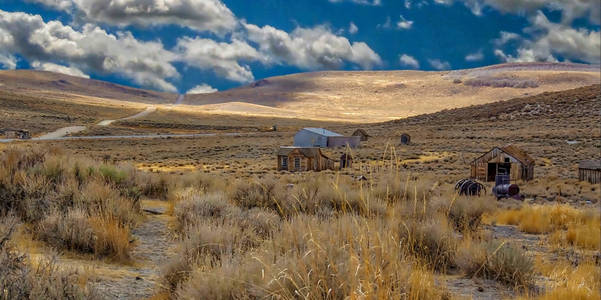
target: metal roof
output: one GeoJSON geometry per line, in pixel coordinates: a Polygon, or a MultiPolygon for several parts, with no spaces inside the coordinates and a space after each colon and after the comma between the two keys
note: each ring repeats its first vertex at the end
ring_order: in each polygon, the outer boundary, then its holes
{"type": "Polygon", "coordinates": [[[328,130],[323,128],[304,128],[302,129],[310,132],[315,133],[320,135],[329,137],[330,136],[342,136],[342,135],[328,130]]]}
{"type": "Polygon", "coordinates": [[[578,167],[581,169],[600,170],[601,170],[601,160],[585,160],[587,161],[582,161],[580,162],[578,167]]]}

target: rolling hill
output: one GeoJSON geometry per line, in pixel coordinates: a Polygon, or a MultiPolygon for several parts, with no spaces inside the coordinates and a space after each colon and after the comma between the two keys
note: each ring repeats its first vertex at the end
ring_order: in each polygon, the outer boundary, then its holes
{"type": "Polygon", "coordinates": [[[41,71],[25,70],[0,71],[0,92],[91,105],[144,109],[147,104],[156,105],[159,110],[166,109],[177,112],[194,113],[305,119],[328,121],[365,123],[382,122],[437,112],[443,110],[490,103],[548,92],[566,90],[601,83],[599,66],[565,63],[515,63],[496,65],[473,69],[446,71],[330,71],[295,74],[259,80],[246,86],[209,94],[188,94],[180,105],[173,106],[178,95],[134,88],[106,82],[41,71]]]}
{"type": "Polygon", "coordinates": [[[431,113],[443,110],[488,103],[552,91],[559,91],[600,83],[599,66],[561,63],[513,63],[464,70],[432,72],[422,71],[334,71],[303,73],[263,79],[246,86],[225,91],[208,94],[187,95],[184,103],[199,106],[194,109],[204,109],[220,113],[230,113],[239,114],[252,104],[252,114],[256,115],[359,122],[379,122],[431,113]]]}
{"type": "Polygon", "coordinates": [[[65,100],[71,98],[94,98],[107,99],[131,102],[136,102],[160,104],[174,103],[178,95],[141,89],[125,86],[103,81],[71,76],[53,72],[29,70],[4,70],[0,72],[0,90],[15,93],[38,97],[41,96],[51,98],[57,100],[65,100]]]}

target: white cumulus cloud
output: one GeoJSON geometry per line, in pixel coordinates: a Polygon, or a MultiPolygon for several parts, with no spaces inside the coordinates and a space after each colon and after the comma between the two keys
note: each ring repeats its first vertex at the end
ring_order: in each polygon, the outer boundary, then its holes
{"type": "Polygon", "coordinates": [[[195,87],[189,90],[186,94],[204,94],[217,92],[218,90],[214,88],[207,84],[204,84],[203,82],[203,84],[195,86],[195,87]]]}
{"type": "Polygon", "coordinates": [[[173,24],[188,27],[195,30],[213,32],[222,35],[232,31],[237,25],[236,18],[226,5],[219,0],[27,0],[29,1],[38,2],[57,9],[68,10],[73,8],[78,11],[77,17],[82,18],[84,21],[102,23],[119,26],[136,25],[144,26],[173,24]]]}
{"type": "Polygon", "coordinates": [[[381,0],[329,0],[329,2],[335,3],[346,2],[350,2],[358,4],[365,5],[377,6],[381,5],[381,0]]]}
{"type": "Polygon", "coordinates": [[[471,53],[465,56],[465,60],[469,62],[480,61],[484,58],[483,52],[481,51],[477,51],[479,52],[471,53]]]}
{"type": "Polygon", "coordinates": [[[597,64],[601,63],[601,39],[599,31],[590,30],[585,28],[573,28],[565,24],[550,22],[541,11],[531,21],[533,25],[524,31],[532,34],[532,38],[525,38],[521,37],[517,38],[520,42],[516,55],[506,54],[502,49],[496,49],[495,53],[501,60],[510,62],[537,61],[557,61],[557,55],[569,60],[575,60],[597,64]]]}
{"type": "Polygon", "coordinates": [[[406,19],[405,19],[401,14],[400,19],[397,23],[397,28],[400,29],[405,29],[403,30],[411,29],[412,26],[414,22],[406,19]]]}
{"type": "Polygon", "coordinates": [[[255,79],[249,66],[240,63],[243,61],[263,61],[262,56],[251,46],[245,42],[240,40],[233,40],[231,43],[219,42],[209,39],[201,38],[192,38],[186,37],[178,40],[175,50],[180,56],[179,60],[183,61],[187,64],[203,70],[210,70],[223,77],[229,80],[239,82],[249,82],[255,79]]]}
{"type": "MultiPolygon", "coordinates": [[[[506,13],[529,15],[536,14],[538,10],[545,8],[552,10],[562,11],[562,22],[566,24],[571,23],[574,19],[583,17],[588,18],[590,22],[597,24],[601,23],[601,1],[597,0],[455,0],[463,3],[476,15],[482,15],[484,8],[488,7],[506,13]]],[[[435,0],[435,3],[448,5],[453,3],[453,0],[435,0]]]]}
{"type": "Polygon", "coordinates": [[[115,74],[128,78],[141,85],[167,91],[176,91],[175,87],[165,79],[179,77],[179,73],[171,63],[175,59],[175,55],[169,51],[165,50],[161,42],[157,41],[144,42],[137,40],[130,32],[119,32],[115,34],[111,34],[96,26],[88,24],[78,31],[58,21],[45,22],[39,15],[34,15],[18,12],[13,13],[0,10],[0,41],[5,52],[20,55],[29,61],[34,61],[67,64],[71,67],[88,72],[104,74],[115,74]]]}
{"type": "Polygon", "coordinates": [[[62,10],[66,10],[72,7],[73,1],[71,0],[24,0],[27,2],[36,2],[55,9],[62,10]]]}
{"type": "Polygon", "coordinates": [[[257,44],[262,55],[271,63],[293,65],[305,69],[334,69],[342,67],[346,61],[359,65],[364,69],[369,69],[382,64],[381,58],[366,44],[362,42],[350,42],[347,38],[335,35],[326,26],[319,26],[312,28],[297,28],[290,33],[280,30],[268,25],[261,27],[251,24],[244,24],[249,40],[257,44]]]}
{"type": "Polygon", "coordinates": [[[47,63],[42,63],[38,61],[34,61],[31,65],[34,69],[52,72],[60,73],[72,76],[86,78],[90,78],[89,76],[80,70],[74,67],[70,67],[46,62],[47,63]]]}
{"type": "Polygon", "coordinates": [[[420,65],[417,59],[416,59],[412,56],[406,54],[402,54],[399,58],[401,65],[406,66],[417,69],[421,66],[420,65]]]}
{"type": "Polygon", "coordinates": [[[350,22],[348,31],[349,31],[350,34],[354,34],[358,32],[359,30],[359,29],[354,22],[350,22]]]}
{"type": "Polygon", "coordinates": [[[434,69],[439,70],[447,70],[451,68],[450,63],[446,61],[443,61],[439,59],[428,59],[428,62],[434,69]]]}

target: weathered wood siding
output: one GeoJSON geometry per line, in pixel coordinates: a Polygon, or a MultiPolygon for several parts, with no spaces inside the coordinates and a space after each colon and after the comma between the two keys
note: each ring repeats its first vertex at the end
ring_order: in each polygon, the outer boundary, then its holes
{"type": "Polygon", "coordinates": [[[325,157],[321,156],[314,158],[304,156],[302,153],[295,151],[286,156],[282,155],[278,155],[277,160],[277,169],[281,171],[282,170],[286,170],[291,172],[304,171],[320,171],[330,169],[334,169],[335,165],[334,161],[325,157]],[[300,159],[300,168],[297,169],[295,165],[295,159],[300,159]],[[283,167],[283,158],[287,156],[287,167],[283,167]]]}
{"type": "Polygon", "coordinates": [[[489,163],[494,163],[498,164],[507,163],[511,164],[510,171],[510,179],[514,181],[517,180],[529,180],[533,179],[534,171],[534,165],[525,165],[515,158],[498,148],[494,148],[473,162],[471,166],[471,177],[483,181],[489,181],[488,167],[489,163]]]}
{"type": "Polygon", "coordinates": [[[582,181],[587,181],[593,184],[596,184],[601,183],[601,170],[595,170],[579,168],[579,180],[582,181]]]}

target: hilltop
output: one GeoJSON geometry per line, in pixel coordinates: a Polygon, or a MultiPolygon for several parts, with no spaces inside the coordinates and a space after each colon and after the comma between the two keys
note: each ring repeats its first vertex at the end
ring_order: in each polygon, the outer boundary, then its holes
{"type": "Polygon", "coordinates": [[[173,94],[153,91],[125,86],[104,81],[66,75],[52,72],[31,70],[2,70],[0,73],[0,91],[22,94],[30,96],[50,98],[55,100],[78,99],[85,98],[92,99],[97,98],[123,101],[128,102],[137,102],[158,104],[161,103],[166,104],[175,102],[177,95],[173,94]]]}
{"type": "Polygon", "coordinates": [[[101,81],[42,71],[22,70],[0,71],[0,92],[26,96],[22,99],[38,98],[96,106],[107,106],[128,109],[142,109],[149,104],[155,105],[159,111],[173,111],[175,115],[183,114],[202,115],[211,114],[238,117],[258,117],[281,118],[360,123],[374,123],[434,113],[439,111],[490,103],[549,92],[560,91],[601,83],[598,66],[563,63],[515,63],[489,66],[473,69],[445,71],[330,71],[295,74],[259,80],[249,85],[211,94],[189,94],[175,105],[177,95],[129,87],[101,81]]]}
{"type": "Polygon", "coordinates": [[[228,113],[239,114],[243,112],[254,115],[359,122],[380,122],[437,112],[443,110],[489,103],[548,92],[565,90],[600,83],[599,66],[559,63],[516,63],[489,66],[475,69],[433,72],[421,71],[333,71],[295,74],[264,79],[243,87],[210,94],[187,95],[185,103],[191,105],[197,105],[196,109],[207,110],[219,113],[228,113]]]}

